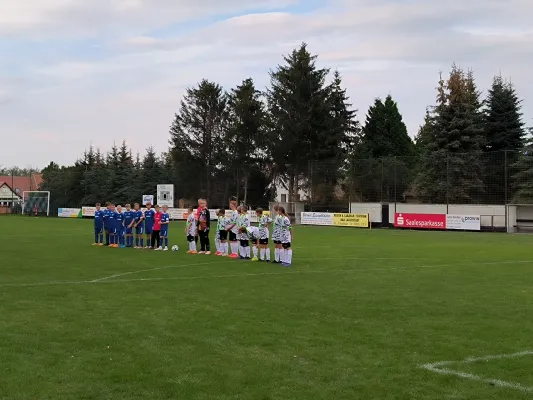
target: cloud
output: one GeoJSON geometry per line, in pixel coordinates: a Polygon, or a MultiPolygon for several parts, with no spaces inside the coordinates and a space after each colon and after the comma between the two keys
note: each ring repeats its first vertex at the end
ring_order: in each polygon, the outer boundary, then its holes
{"type": "Polygon", "coordinates": [[[76,0],[21,0],[13,3],[0,0],[0,51],[3,43],[16,41],[17,45],[9,67],[0,61],[0,98],[0,139],[4,145],[0,147],[0,164],[16,164],[15,142],[5,138],[23,129],[39,147],[34,163],[43,165],[51,159],[61,162],[72,162],[90,143],[107,150],[113,141],[127,140],[137,151],[153,145],[160,151],[167,149],[168,129],[185,88],[205,78],[219,82],[229,89],[247,77],[252,76],[262,90],[268,83],[268,71],[283,61],[282,57],[303,41],[308,42],[310,51],[319,54],[318,65],[339,69],[361,120],[375,97],[390,94],[397,100],[412,135],[423,120],[426,105],[433,103],[439,70],[448,71],[452,62],[474,70],[481,89],[487,89],[494,74],[511,77],[524,101],[526,117],[530,123],[533,115],[533,89],[529,83],[529,72],[533,64],[533,34],[530,29],[529,15],[533,14],[533,2],[521,0],[422,1],[370,0],[325,0],[314,3],[314,10],[296,0],[216,1],[186,2],[166,0],[76,0]],[[41,52],[38,57],[24,57],[16,55],[28,52],[37,36],[41,52]],[[50,146],[50,134],[57,139],[50,146]]]}

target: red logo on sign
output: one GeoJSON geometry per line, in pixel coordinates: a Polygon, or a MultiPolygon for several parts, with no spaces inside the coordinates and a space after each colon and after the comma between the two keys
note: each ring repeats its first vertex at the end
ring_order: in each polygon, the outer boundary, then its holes
{"type": "Polygon", "coordinates": [[[446,229],[446,214],[421,214],[399,213],[395,214],[394,226],[400,228],[435,229],[446,229]]]}

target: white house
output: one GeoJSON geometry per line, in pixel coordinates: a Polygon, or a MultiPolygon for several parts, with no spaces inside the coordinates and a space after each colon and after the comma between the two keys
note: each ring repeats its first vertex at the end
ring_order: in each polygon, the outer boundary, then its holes
{"type": "MultiPolygon", "coordinates": [[[[288,184],[285,179],[281,178],[277,178],[274,182],[275,187],[276,191],[276,195],[275,202],[285,203],[289,201],[289,195],[288,184]]],[[[298,197],[297,201],[304,201],[309,200],[311,195],[310,191],[306,187],[305,180],[301,179],[299,183],[298,197]]]]}

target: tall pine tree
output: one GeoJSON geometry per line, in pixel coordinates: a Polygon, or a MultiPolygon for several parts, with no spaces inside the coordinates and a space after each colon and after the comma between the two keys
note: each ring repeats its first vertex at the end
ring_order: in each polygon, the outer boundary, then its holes
{"type": "Polygon", "coordinates": [[[487,153],[485,157],[486,169],[487,202],[494,204],[503,204],[511,199],[516,186],[513,182],[512,168],[517,162],[520,156],[520,150],[525,146],[525,130],[521,110],[521,102],[512,83],[504,81],[501,76],[495,76],[486,100],[485,121],[486,149],[487,153]]]}
{"type": "Polygon", "coordinates": [[[222,87],[215,83],[203,79],[196,88],[188,88],[170,129],[170,136],[171,152],[175,165],[178,169],[186,163],[184,170],[189,172],[184,176],[191,195],[201,194],[210,200],[218,163],[224,156],[220,153],[224,149],[222,140],[227,129],[227,96],[222,87]]]}
{"type": "Polygon", "coordinates": [[[424,155],[421,161],[421,168],[415,183],[415,192],[419,200],[437,203],[447,202],[462,203],[480,202],[483,194],[483,166],[482,153],[485,145],[482,119],[481,114],[481,104],[472,71],[465,74],[463,70],[453,64],[449,79],[445,82],[441,77],[438,88],[437,103],[431,117],[431,140],[425,143],[424,155]]]}
{"type": "Polygon", "coordinates": [[[268,147],[265,128],[265,107],[261,99],[261,93],[256,89],[252,79],[248,78],[230,92],[228,104],[229,128],[225,143],[228,149],[231,160],[225,160],[233,163],[234,167],[232,168],[235,173],[236,189],[237,198],[240,198],[241,190],[241,180],[243,183],[243,201],[247,205],[248,188],[250,181],[250,174],[254,168],[260,171],[260,167],[266,159],[268,147]]]}
{"type": "Polygon", "coordinates": [[[342,151],[342,141],[337,137],[332,135],[331,93],[333,88],[325,83],[329,70],[325,68],[317,68],[316,63],[317,56],[310,54],[304,42],[300,47],[284,58],[285,64],[278,67],[270,73],[271,85],[267,92],[268,104],[272,126],[272,134],[271,141],[273,145],[272,154],[276,170],[286,185],[289,193],[289,201],[297,201],[299,189],[309,185],[309,161],[318,161],[334,158],[338,151],[342,151]]]}
{"type": "Polygon", "coordinates": [[[405,191],[410,181],[410,171],[415,162],[415,145],[410,137],[397,104],[389,94],[383,103],[378,97],[368,111],[365,126],[363,126],[360,147],[353,165],[354,178],[357,183],[357,192],[361,193],[366,201],[393,201],[405,191]]]}

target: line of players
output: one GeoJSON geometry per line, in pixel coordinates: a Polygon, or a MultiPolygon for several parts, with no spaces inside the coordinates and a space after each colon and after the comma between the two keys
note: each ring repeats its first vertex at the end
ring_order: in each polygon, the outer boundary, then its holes
{"type": "Polygon", "coordinates": [[[126,204],[124,211],[121,205],[116,206],[108,201],[102,210],[101,204],[97,202],[94,218],[94,229],[95,241],[93,245],[106,246],[113,248],[123,248],[127,247],[151,249],[168,251],[168,231],[170,220],[167,206],[160,207],[156,205],[154,209],[150,203],[146,204],[146,210],[143,212],[140,208],[140,204],[135,203],[133,210],[130,204],[126,204]]]}
{"type": "MultiPolygon", "coordinates": [[[[274,243],[274,262],[289,267],[292,262],[292,229],[290,221],[283,207],[274,206],[275,215],[273,219],[263,213],[262,209],[256,210],[258,226],[251,226],[247,206],[237,206],[237,202],[233,200],[229,204],[232,216],[227,219],[225,209],[220,209],[217,213],[216,241],[217,256],[256,261],[271,262],[271,255],[269,245],[269,226],[273,225],[272,239],[274,243]],[[250,241],[253,246],[250,250],[250,241]]],[[[168,231],[170,220],[167,206],[160,207],[156,205],[154,210],[150,203],[146,204],[146,211],[142,211],[137,202],[131,210],[131,204],[126,204],[124,211],[121,205],[116,206],[108,202],[103,210],[100,203],[96,204],[94,224],[95,245],[100,246],[141,248],[168,251],[168,231]],[[146,236],[146,246],[143,240],[146,236]]],[[[189,208],[185,232],[189,246],[188,254],[211,254],[209,238],[210,226],[210,216],[205,199],[199,199],[196,216],[193,207],[189,208]],[[197,251],[198,238],[202,249],[197,251]]]]}
{"type": "MultiPolygon", "coordinates": [[[[269,226],[273,225],[272,239],[274,243],[274,263],[279,263],[286,267],[290,266],[292,262],[292,250],[291,246],[293,235],[290,219],[287,215],[284,208],[276,205],[274,209],[275,215],[273,219],[264,213],[262,209],[257,209],[256,214],[259,226],[251,226],[247,206],[237,206],[237,201],[230,201],[231,216],[226,218],[226,209],[217,210],[217,223],[215,240],[217,251],[215,255],[230,258],[270,262],[271,256],[269,245],[269,226]],[[253,247],[249,248],[251,243],[253,247]]],[[[199,199],[198,218],[194,216],[192,207],[188,210],[189,214],[186,225],[185,232],[189,246],[188,254],[211,254],[209,243],[209,218],[203,218],[207,209],[206,199],[199,199]],[[198,253],[196,237],[200,235],[201,248],[198,253]]]]}

